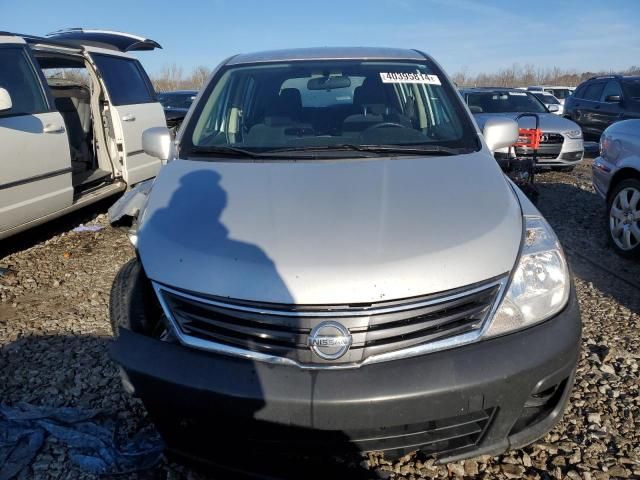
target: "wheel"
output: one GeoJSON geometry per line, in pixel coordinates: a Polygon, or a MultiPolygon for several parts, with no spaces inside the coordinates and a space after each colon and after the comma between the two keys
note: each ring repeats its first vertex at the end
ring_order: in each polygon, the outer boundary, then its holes
{"type": "Polygon", "coordinates": [[[163,316],[161,308],[156,298],[151,285],[138,259],[134,258],[128,262],[118,271],[111,288],[109,307],[109,311],[112,329],[115,336],[117,336],[121,327],[134,332],[156,337],[163,333],[157,331],[159,326],[165,325],[160,320],[163,316]]]}
{"type": "Polygon", "coordinates": [[[626,179],[619,183],[614,189],[609,197],[608,208],[608,216],[609,238],[614,249],[622,256],[629,258],[636,258],[640,257],[640,180],[636,179],[626,179]]]}

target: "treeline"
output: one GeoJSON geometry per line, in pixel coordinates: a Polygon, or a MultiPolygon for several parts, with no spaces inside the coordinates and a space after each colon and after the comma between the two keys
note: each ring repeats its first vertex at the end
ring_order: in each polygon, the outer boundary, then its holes
{"type": "Polygon", "coordinates": [[[151,80],[154,87],[157,92],[162,92],[185,89],[194,90],[199,90],[204,84],[212,71],[205,66],[197,66],[189,74],[185,74],[182,68],[175,64],[164,66],[158,75],[151,76],[151,80]]]}
{"type": "MultiPolygon", "coordinates": [[[[586,79],[598,75],[620,74],[629,75],[640,75],[640,66],[634,66],[622,71],[594,71],[578,72],[574,70],[568,70],[557,67],[549,68],[544,68],[529,64],[522,66],[515,64],[510,67],[502,69],[495,73],[480,73],[473,76],[464,69],[454,74],[452,78],[459,87],[484,86],[525,87],[533,85],[551,85],[576,86],[586,79]]],[[[157,92],[161,92],[184,89],[200,90],[212,70],[204,66],[197,66],[189,74],[185,74],[182,68],[175,63],[163,67],[159,74],[151,77],[152,82],[157,92]]]]}
{"type": "Polygon", "coordinates": [[[621,74],[626,75],[640,75],[640,66],[634,66],[622,71],[594,71],[578,72],[574,70],[568,70],[557,67],[549,68],[544,68],[529,64],[522,66],[515,64],[510,67],[502,69],[495,73],[480,73],[472,76],[464,69],[452,76],[453,81],[460,87],[487,86],[514,87],[525,87],[533,85],[547,85],[576,86],[591,77],[601,75],[621,74]]]}

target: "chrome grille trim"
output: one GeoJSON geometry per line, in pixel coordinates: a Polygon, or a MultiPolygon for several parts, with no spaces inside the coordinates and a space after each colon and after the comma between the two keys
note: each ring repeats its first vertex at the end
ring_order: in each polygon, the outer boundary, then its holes
{"type": "Polygon", "coordinates": [[[184,333],[178,325],[163,295],[163,291],[195,301],[206,303],[219,307],[264,315],[270,315],[302,317],[306,316],[336,318],[343,316],[355,317],[354,310],[347,311],[341,310],[320,312],[275,310],[264,308],[256,308],[230,303],[226,303],[190,294],[153,282],[151,282],[173,333],[182,345],[195,349],[278,365],[292,366],[307,370],[344,369],[358,368],[365,365],[389,361],[404,359],[453,348],[473,343],[480,340],[489,327],[495,313],[503,298],[508,281],[508,273],[499,279],[468,290],[461,291],[452,295],[439,297],[429,300],[390,307],[376,308],[364,308],[360,315],[369,316],[376,314],[397,312],[436,304],[460,298],[498,286],[498,291],[487,315],[480,329],[435,341],[393,351],[372,355],[357,363],[327,364],[311,364],[301,363],[293,359],[237,347],[195,337],[184,333]]]}

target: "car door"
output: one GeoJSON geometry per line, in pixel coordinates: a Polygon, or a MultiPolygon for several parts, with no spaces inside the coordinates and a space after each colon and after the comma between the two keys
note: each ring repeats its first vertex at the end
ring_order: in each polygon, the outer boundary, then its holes
{"type": "Polygon", "coordinates": [[[69,144],[61,114],[55,110],[52,99],[47,90],[42,72],[37,67],[26,44],[19,37],[0,36],[0,87],[7,91],[11,99],[11,107],[0,111],[0,143],[2,154],[0,158],[0,239],[13,229],[70,206],[73,201],[72,172],[69,144]]]}
{"type": "Polygon", "coordinates": [[[156,99],[154,90],[148,77],[139,61],[131,57],[89,48],[89,54],[105,87],[109,102],[110,117],[118,146],[123,177],[127,184],[132,185],[155,176],[161,166],[161,161],[145,153],[142,148],[142,134],[145,129],[160,126],[166,126],[166,120],[162,106],[156,99]]]}
{"type": "Polygon", "coordinates": [[[597,122],[597,128],[603,131],[611,124],[621,119],[623,111],[622,104],[622,91],[618,80],[610,79],[606,84],[601,95],[600,102],[600,107],[595,115],[595,118],[597,122]],[[612,96],[620,97],[618,101],[611,101],[612,96]]]}
{"type": "Polygon", "coordinates": [[[580,125],[585,132],[595,135],[600,135],[602,131],[598,116],[601,105],[600,100],[606,81],[604,80],[599,80],[588,83],[580,99],[576,98],[575,109],[575,119],[580,125]]]}

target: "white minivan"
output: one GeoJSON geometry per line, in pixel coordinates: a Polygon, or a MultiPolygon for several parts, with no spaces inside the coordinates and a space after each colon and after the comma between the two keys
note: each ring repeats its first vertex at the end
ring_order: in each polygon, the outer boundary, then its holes
{"type": "Polygon", "coordinates": [[[56,32],[45,37],[39,37],[0,32],[0,239],[4,238],[124,190],[130,186],[155,176],[161,165],[160,161],[146,154],[141,145],[142,131],[148,128],[166,125],[162,106],[158,103],[151,82],[139,61],[126,52],[161,48],[157,42],[134,35],[116,32],[75,28],[56,32]]]}

